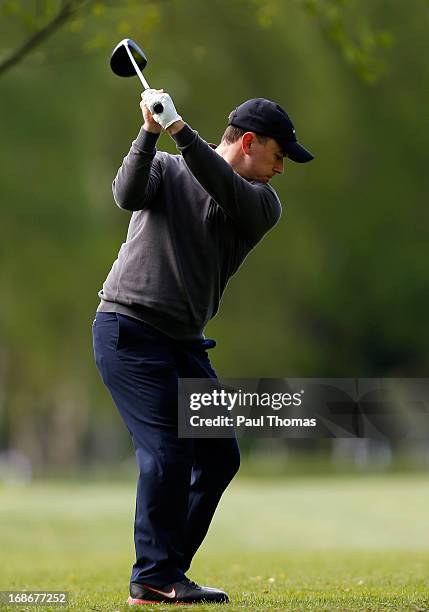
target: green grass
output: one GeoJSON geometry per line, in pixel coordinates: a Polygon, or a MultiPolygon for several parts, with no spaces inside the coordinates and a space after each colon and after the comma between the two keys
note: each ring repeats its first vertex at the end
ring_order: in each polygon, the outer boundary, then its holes
{"type": "MultiPolygon", "coordinates": [[[[231,604],[221,609],[242,611],[261,610],[429,610],[429,478],[421,475],[345,478],[317,478],[262,480],[236,479],[221,504],[209,534],[189,573],[190,578],[202,583],[225,588],[231,596],[231,604]]],[[[134,486],[129,484],[52,483],[18,487],[0,487],[0,590],[69,590],[70,610],[127,610],[126,600],[130,568],[133,558],[132,525],[134,509],[134,486]]],[[[37,609],[20,605],[1,609],[12,611],[37,609]]],[[[171,610],[171,606],[144,606],[145,610],[171,610]]],[[[213,610],[216,606],[192,606],[192,610],[213,610]]]]}

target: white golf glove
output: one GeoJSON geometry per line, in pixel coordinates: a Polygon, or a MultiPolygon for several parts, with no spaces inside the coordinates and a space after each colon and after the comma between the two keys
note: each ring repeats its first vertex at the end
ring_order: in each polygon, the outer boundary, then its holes
{"type": "Polygon", "coordinates": [[[150,111],[153,117],[153,119],[165,129],[169,127],[175,122],[181,120],[182,118],[177,112],[173,102],[169,94],[152,89],[147,89],[142,94],[142,98],[144,103],[150,111]],[[163,108],[162,112],[156,112],[156,105],[161,104],[163,108]]]}

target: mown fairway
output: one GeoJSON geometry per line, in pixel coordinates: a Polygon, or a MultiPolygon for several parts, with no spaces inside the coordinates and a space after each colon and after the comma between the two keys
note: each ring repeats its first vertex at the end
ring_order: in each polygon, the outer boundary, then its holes
{"type": "MultiPolygon", "coordinates": [[[[429,610],[429,477],[404,476],[270,480],[237,479],[225,496],[208,537],[189,575],[198,582],[225,588],[231,596],[231,603],[222,610],[429,610]]],[[[68,590],[71,610],[127,610],[126,600],[130,566],[133,558],[132,525],[134,510],[134,490],[131,484],[64,484],[37,484],[26,487],[0,488],[0,590],[36,589],[68,590]]],[[[1,608],[7,610],[36,610],[21,605],[1,608]]],[[[145,610],[172,610],[167,606],[144,606],[145,610]]],[[[213,605],[192,607],[196,610],[213,610],[213,605]]]]}

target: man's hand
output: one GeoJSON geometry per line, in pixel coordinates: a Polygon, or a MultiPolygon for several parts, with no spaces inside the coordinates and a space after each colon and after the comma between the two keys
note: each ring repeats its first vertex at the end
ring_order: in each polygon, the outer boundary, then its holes
{"type": "MultiPolygon", "coordinates": [[[[148,132],[159,134],[162,130],[162,128],[155,120],[152,115],[152,114],[146,105],[143,97],[144,93],[141,94],[142,99],[140,103],[140,107],[142,111],[144,122],[143,128],[148,132]]],[[[158,90],[159,94],[163,92],[163,90],[158,90]]],[[[155,89],[150,91],[156,91],[155,89]]]]}
{"type": "Polygon", "coordinates": [[[167,129],[175,123],[182,119],[176,110],[170,95],[161,90],[147,89],[142,94],[142,101],[140,105],[146,122],[146,117],[145,112],[147,112],[151,115],[151,119],[161,126],[162,128],[167,129]],[[160,114],[153,111],[157,104],[162,104],[163,110],[160,114]]]}

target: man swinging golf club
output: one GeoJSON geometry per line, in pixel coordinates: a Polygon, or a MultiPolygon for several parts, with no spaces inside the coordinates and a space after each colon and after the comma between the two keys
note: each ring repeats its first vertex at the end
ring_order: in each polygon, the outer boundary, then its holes
{"type": "Polygon", "coordinates": [[[217,378],[206,350],[214,347],[216,341],[204,338],[203,328],[217,312],[220,300],[229,279],[238,269],[247,255],[280,218],[281,204],[268,180],[283,172],[284,158],[299,162],[308,162],[314,157],[298,143],[292,122],[284,110],[274,102],[260,98],[248,100],[233,110],[219,147],[210,146],[179,116],[169,94],[148,88],[142,95],[141,107],[145,121],[113,181],[113,195],[119,207],[132,212],[127,237],[99,294],[101,298],[93,328],[94,348],[97,366],[131,435],[139,470],[134,527],[136,558],[131,575],[129,604],[228,602],[228,595],[221,590],[197,585],[186,577],[192,558],[204,539],[221,496],[239,467],[239,451],[236,439],[179,439],[177,433],[177,398],[178,378],[217,378]],[[163,128],[174,139],[180,155],[157,151],[155,146],[163,128]]]}

